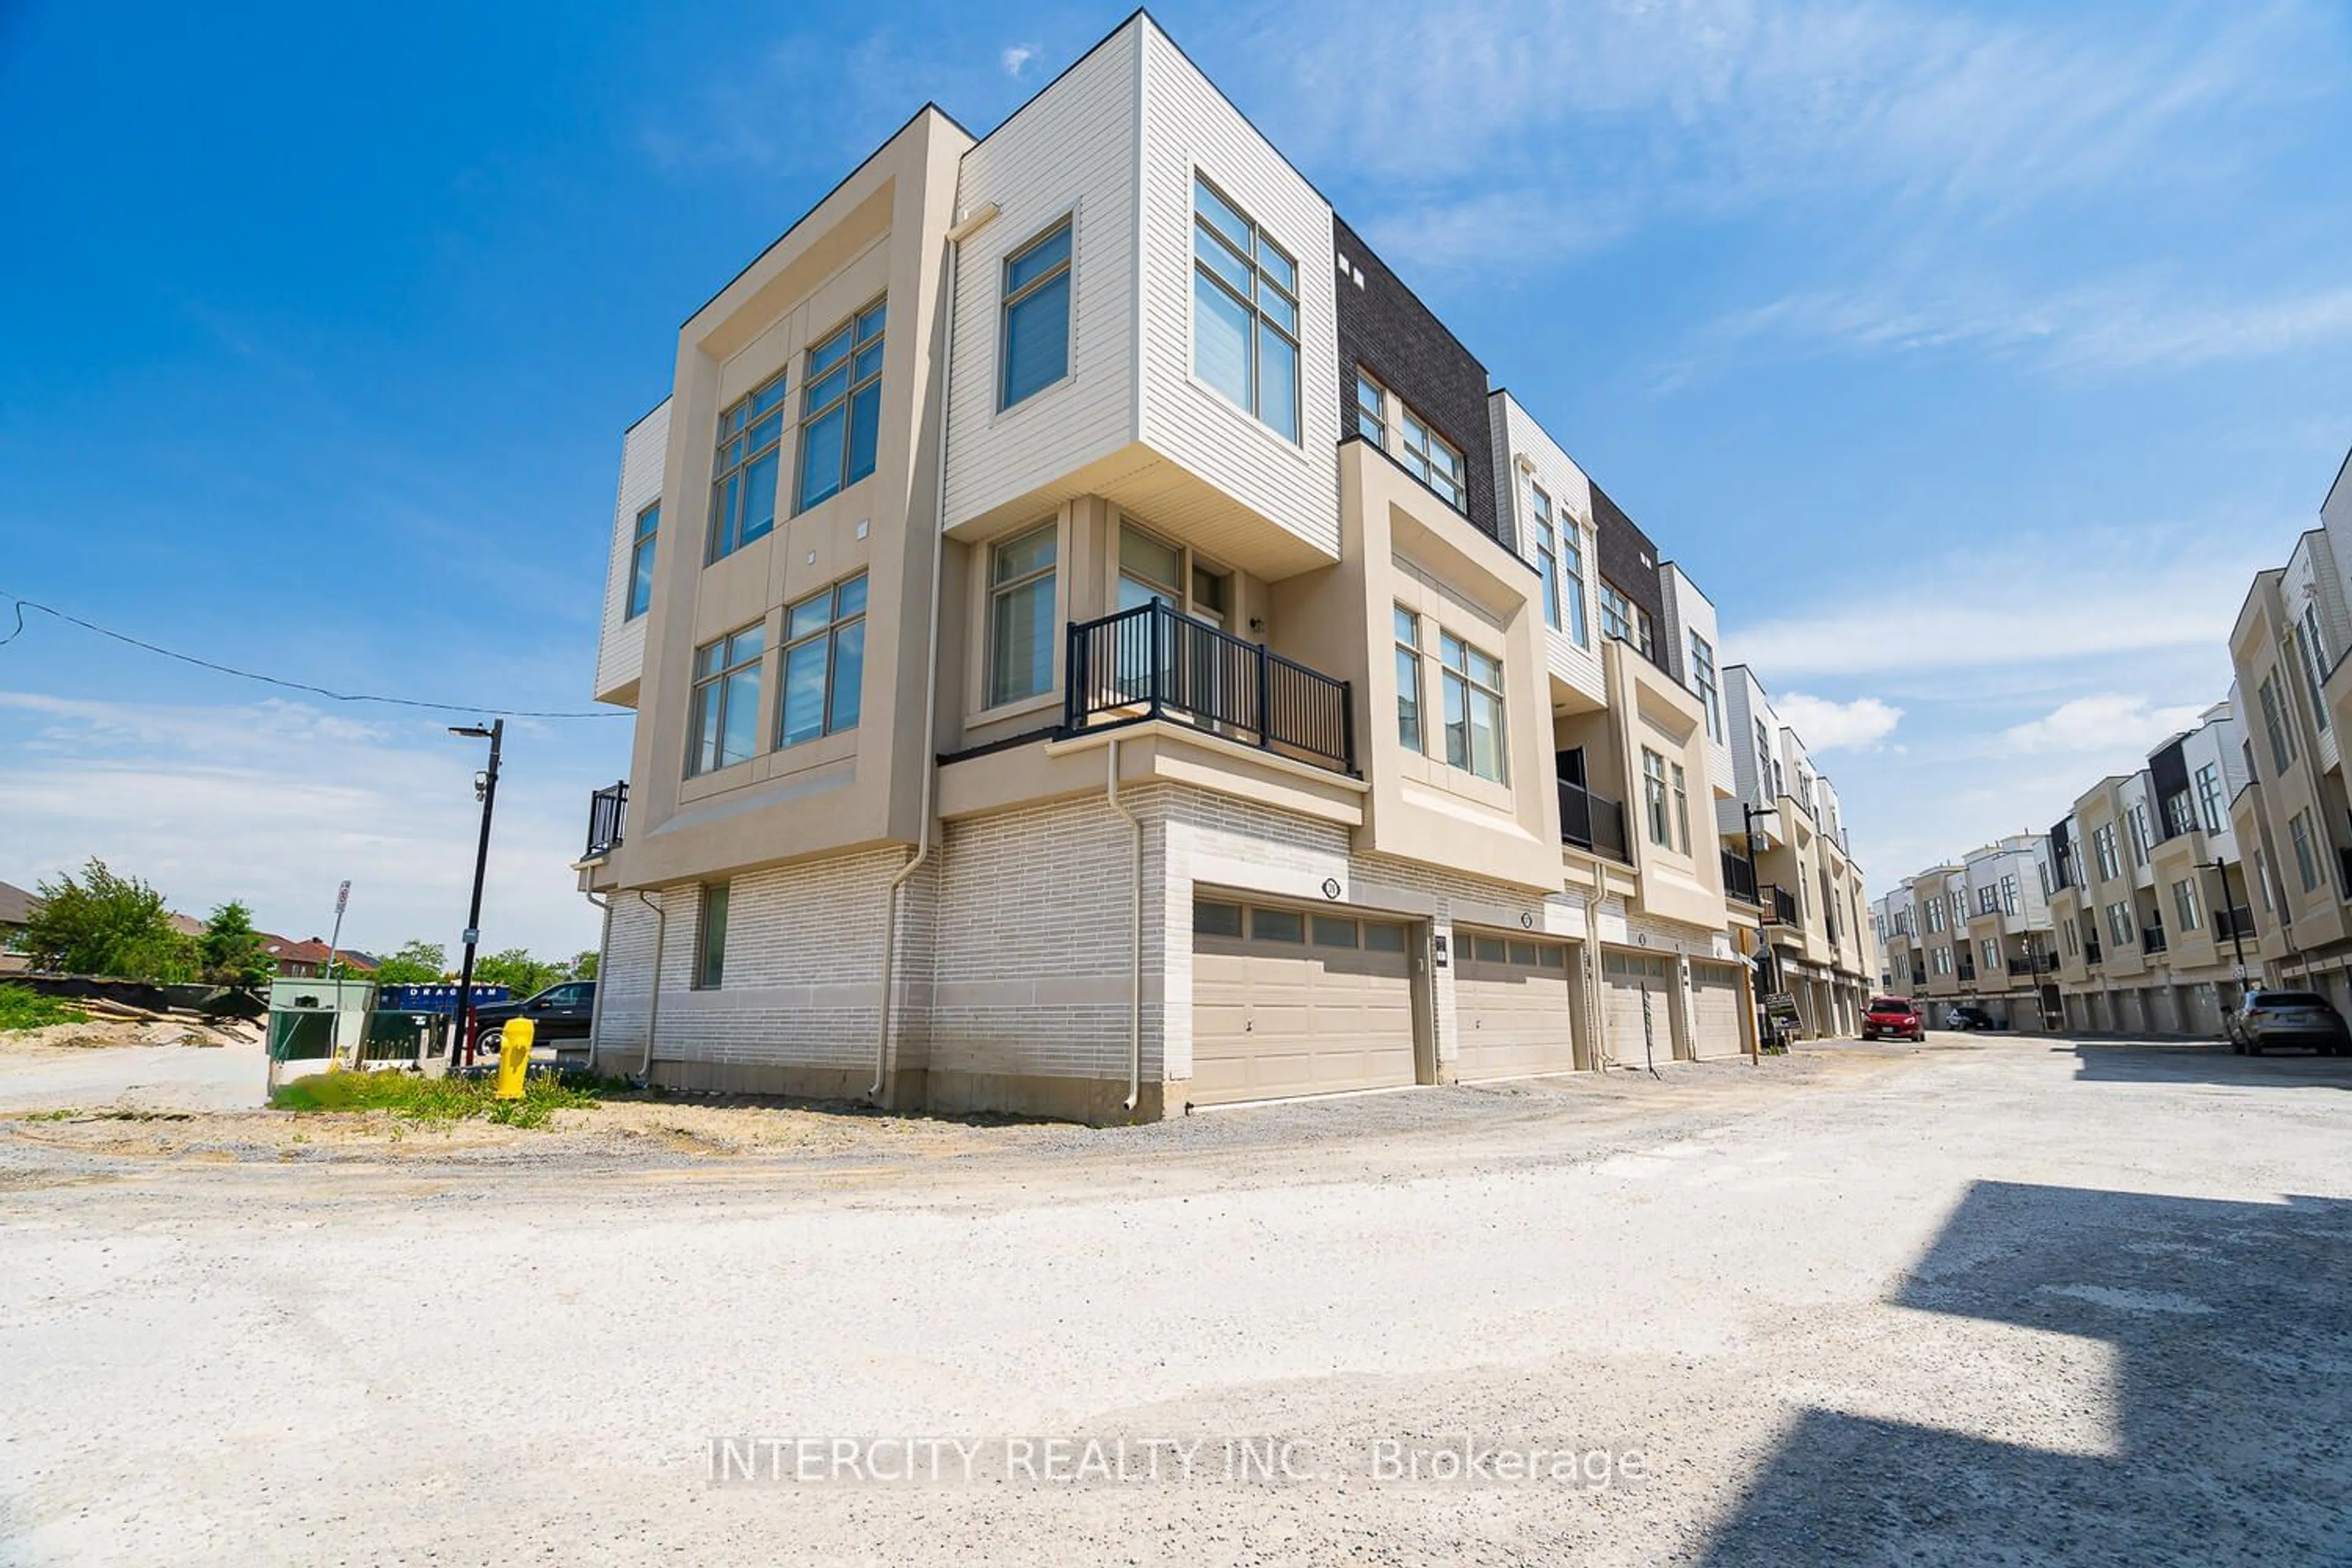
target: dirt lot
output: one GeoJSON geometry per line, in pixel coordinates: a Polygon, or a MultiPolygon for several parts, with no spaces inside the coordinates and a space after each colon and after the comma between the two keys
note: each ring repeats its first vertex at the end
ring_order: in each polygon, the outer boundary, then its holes
{"type": "MultiPolygon", "coordinates": [[[[2351,1562],[2352,1063],[2194,1049],[1932,1037],[1928,1049],[1831,1047],[1780,1060],[1227,1111],[1130,1131],[942,1122],[819,1110],[643,1100],[562,1113],[550,1130],[402,1127],[379,1115],[303,1116],[84,1100],[0,1121],[1,1562],[1034,1562],[1941,1563],[2351,1562]],[[926,1441],[939,1472],[895,1479],[926,1441]]],[[[0,1059],[2,1108],[34,1061],[0,1059]]]]}

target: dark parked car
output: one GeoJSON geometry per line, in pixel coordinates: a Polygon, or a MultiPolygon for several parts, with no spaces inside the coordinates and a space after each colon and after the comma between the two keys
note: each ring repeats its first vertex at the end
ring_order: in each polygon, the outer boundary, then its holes
{"type": "Polygon", "coordinates": [[[535,1025],[535,1045],[552,1045],[566,1041],[585,1041],[590,1032],[595,988],[593,981],[570,981],[554,985],[527,999],[480,1005],[476,1010],[478,1047],[493,1051],[505,1024],[518,1017],[530,1018],[535,1025]]]}
{"type": "Polygon", "coordinates": [[[2228,1033],[2233,1052],[2258,1055],[2273,1047],[2300,1047],[2326,1055],[2352,1054],[2352,1031],[2348,1031],[2344,1018],[2324,996],[2306,991],[2257,990],[2247,993],[2228,1022],[2228,1033]]]}
{"type": "Polygon", "coordinates": [[[1911,1001],[1903,997],[1881,996],[1869,1000],[1863,1022],[1863,1039],[1867,1040],[1888,1038],[1924,1042],[1924,1022],[1911,1001]]]}
{"type": "Polygon", "coordinates": [[[1972,1005],[1955,1005],[1948,1010],[1947,1021],[1948,1027],[1959,1031],[1986,1031],[1998,1029],[2003,1026],[1986,1009],[1972,1005]]]}

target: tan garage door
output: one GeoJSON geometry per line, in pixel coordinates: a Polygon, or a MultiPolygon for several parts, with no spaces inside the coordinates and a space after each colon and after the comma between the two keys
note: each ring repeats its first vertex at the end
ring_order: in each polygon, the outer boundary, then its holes
{"type": "Polygon", "coordinates": [[[1187,1098],[1196,1105],[1408,1085],[1416,1081],[1407,927],[1402,922],[1363,918],[1338,909],[1307,910],[1198,897],[1194,905],[1194,1075],[1187,1098]]]}
{"type": "Polygon", "coordinates": [[[1611,951],[1603,952],[1604,1024],[1608,1054],[1618,1065],[1639,1068],[1650,1060],[1667,1061],[1674,1058],[1670,977],[1672,961],[1611,951]],[[1643,1011],[1643,988],[1648,992],[1649,1037],[1645,1054],[1643,1011]]]}
{"type": "Polygon", "coordinates": [[[1454,1003],[1458,1047],[1456,1078],[1465,1080],[1573,1071],[1576,1066],[1568,948],[1566,944],[1462,931],[1456,934],[1454,1003]]]}
{"type": "Polygon", "coordinates": [[[1744,1007],[1738,970],[1733,966],[1693,960],[1690,966],[1693,1054],[1703,1058],[1739,1054],[1745,1047],[1742,1017],[1744,1007]]]}

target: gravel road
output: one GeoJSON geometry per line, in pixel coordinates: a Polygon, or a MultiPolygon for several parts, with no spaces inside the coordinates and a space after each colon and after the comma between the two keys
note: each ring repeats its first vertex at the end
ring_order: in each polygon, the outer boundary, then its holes
{"type": "Polygon", "coordinates": [[[376,1159],[257,1160],[180,1142],[164,1154],[44,1143],[42,1123],[0,1125],[0,1558],[4,1563],[2352,1563],[2352,1062],[2031,1039],[1934,1037],[1924,1051],[1832,1047],[1768,1063],[1220,1113],[1136,1131],[976,1128],[894,1149],[883,1133],[813,1156],[625,1158],[594,1139],[376,1159]]]}

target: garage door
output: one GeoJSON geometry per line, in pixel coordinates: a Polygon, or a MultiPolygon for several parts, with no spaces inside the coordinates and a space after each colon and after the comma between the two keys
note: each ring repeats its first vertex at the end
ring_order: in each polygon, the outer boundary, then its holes
{"type": "Polygon", "coordinates": [[[2116,1032],[2131,1035],[2146,1034],[2147,1026],[2142,994],[2137,988],[2115,993],[2116,1032]]]}
{"type": "Polygon", "coordinates": [[[2217,1037],[2223,1033],[2223,1023],[2218,986],[2207,983],[2190,988],[2188,1024],[2188,1032],[2200,1036],[2217,1037]]]}
{"type": "Polygon", "coordinates": [[[1695,961],[1691,964],[1691,1029],[1694,1055],[1702,1058],[1738,1054],[1745,1049],[1741,1020],[1745,1008],[1736,966],[1695,961]]]}
{"type": "Polygon", "coordinates": [[[1416,1081],[1407,927],[1401,922],[1362,918],[1340,910],[1307,910],[1202,898],[1194,903],[1194,1074],[1188,1099],[1204,1104],[1410,1085],[1416,1081]]]}
{"type": "Polygon", "coordinates": [[[1665,1061],[1674,1058],[1670,973],[1673,961],[1605,950],[1602,956],[1604,992],[1604,1026],[1608,1053],[1618,1065],[1639,1068],[1650,1060],[1665,1061]],[[1648,992],[1649,1039],[1645,1048],[1643,989],[1648,992]]]}
{"type": "Polygon", "coordinates": [[[1465,1080],[1573,1071],[1576,1067],[1568,949],[1566,944],[1465,931],[1456,933],[1454,1001],[1458,1047],[1456,1078],[1465,1080]]]}
{"type": "Polygon", "coordinates": [[[2175,987],[2160,986],[2150,989],[2149,1027],[2155,1032],[2162,1034],[2179,1034],[2184,1031],[2175,987]]]}

